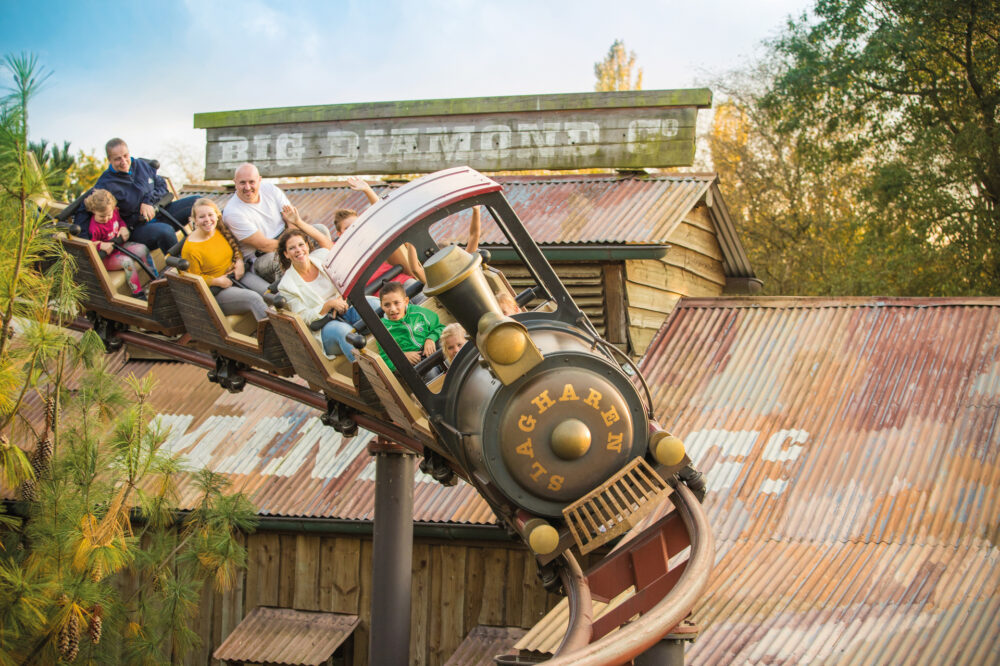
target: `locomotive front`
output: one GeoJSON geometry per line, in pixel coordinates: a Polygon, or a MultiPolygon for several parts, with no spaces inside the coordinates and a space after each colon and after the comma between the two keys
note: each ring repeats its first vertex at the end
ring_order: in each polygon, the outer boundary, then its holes
{"type": "MultiPolygon", "coordinates": [[[[554,556],[575,542],[585,552],[627,530],[634,520],[655,504],[653,500],[690,469],[682,443],[656,424],[641,375],[629,358],[602,339],[583,311],[579,309],[510,206],[497,183],[464,166],[414,180],[371,208],[337,245],[360,241],[374,249],[370,256],[353,256],[354,272],[347,268],[339,281],[394,364],[398,377],[425,411],[437,438],[425,451],[424,469],[445,482],[456,472],[479,490],[498,516],[542,556],[554,556]],[[361,267],[381,260],[400,242],[412,243],[422,258],[427,279],[423,292],[462,325],[471,339],[453,359],[441,383],[411,366],[363,298],[363,286],[374,269],[361,267]],[[434,223],[476,205],[484,207],[536,283],[521,299],[543,302],[533,310],[504,316],[483,269],[483,255],[469,253],[456,245],[440,247],[430,233],[434,223]]],[[[336,281],[337,254],[326,263],[336,281]]]]}
{"type": "Polygon", "coordinates": [[[518,507],[536,516],[559,517],[566,506],[597,487],[633,459],[646,454],[649,422],[643,400],[625,372],[586,329],[562,322],[546,312],[525,313],[504,318],[479,269],[480,259],[452,245],[436,254],[425,266],[428,278],[426,293],[433,295],[468,331],[475,332],[474,345],[467,345],[449,370],[445,419],[455,427],[441,430],[451,449],[462,456],[468,470],[518,507]]]}

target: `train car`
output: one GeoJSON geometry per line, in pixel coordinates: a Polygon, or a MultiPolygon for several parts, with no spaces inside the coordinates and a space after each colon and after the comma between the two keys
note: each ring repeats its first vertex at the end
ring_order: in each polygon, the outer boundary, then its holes
{"type": "Polygon", "coordinates": [[[186,271],[187,263],[184,259],[170,258],[171,267],[166,273],[166,278],[186,329],[195,345],[210,352],[217,363],[215,369],[209,372],[209,379],[232,392],[241,391],[245,383],[238,373],[240,366],[252,366],[276,375],[287,376],[294,374],[293,366],[270,320],[256,321],[250,313],[226,315],[222,312],[208,285],[202,277],[186,271]]]}
{"type": "Polygon", "coordinates": [[[356,363],[381,399],[392,419],[425,445],[425,469],[447,481],[447,468],[457,472],[478,490],[502,520],[519,533],[542,559],[551,559],[574,543],[585,553],[626,530],[669,485],[694,474],[680,441],[658,427],[640,372],[630,359],[603,339],[571,297],[506,200],[498,183],[465,166],[428,175],[405,185],[369,208],[339,240],[324,266],[332,282],[358,310],[367,327],[395,367],[395,373],[367,344],[356,363]],[[441,313],[442,319],[460,322],[470,337],[441,379],[427,372],[432,363],[411,365],[375,311],[364,300],[364,286],[387,256],[403,242],[412,243],[425,263],[427,305],[441,313]],[[483,206],[535,280],[530,295],[544,299],[542,308],[504,317],[496,300],[497,281],[488,279],[480,255],[471,255],[456,245],[439,246],[431,233],[434,223],[474,206],[483,206]]]}
{"type": "MultiPolygon", "coordinates": [[[[64,249],[76,261],[76,279],[85,288],[81,303],[94,327],[109,349],[117,349],[121,343],[115,336],[115,332],[130,327],[167,336],[176,336],[185,332],[184,323],[165,278],[152,279],[143,269],[139,273],[145,287],[146,301],[133,297],[123,270],[109,271],[105,267],[93,242],[64,233],[61,241],[64,249]]],[[[163,254],[156,250],[151,254],[161,276],[165,266],[163,254]]]]}
{"type": "Polygon", "coordinates": [[[629,358],[603,339],[567,291],[506,200],[498,183],[465,166],[424,176],[400,188],[365,211],[335,245],[324,266],[329,277],[361,315],[368,336],[356,336],[359,361],[325,357],[316,339],[298,316],[276,307],[259,323],[249,315],[224,316],[202,278],[185,272],[182,260],[151,285],[148,303],[123,295],[88,241],[69,238],[63,242],[79,260],[81,281],[88,286],[87,315],[105,326],[109,338],[126,326],[173,336],[186,330],[193,344],[211,353],[215,366],[208,378],[235,392],[245,384],[241,371],[252,367],[281,377],[296,374],[327,399],[326,422],[345,433],[354,432],[352,414],[361,413],[389,422],[423,448],[423,469],[444,483],[452,483],[456,474],[474,486],[507,525],[522,536],[543,561],[550,561],[574,543],[585,553],[626,531],[678,480],[699,483],[681,442],[657,425],[642,376],[629,358]],[[379,266],[404,242],[415,245],[427,276],[424,306],[436,311],[443,323],[460,322],[471,338],[446,368],[438,355],[412,366],[365,297],[366,288],[379,266]],[[470,254],[455,244],[440,246],[432,233],[435,223],[481,205],[518,255],[536,284],[519,297],[543,303],[532,311],[503,316],[496,297],[512,289],[501,273],[484,264],[484,253],[470,254]],[[383,348],[395,371],[378,354],[383,348]]]}

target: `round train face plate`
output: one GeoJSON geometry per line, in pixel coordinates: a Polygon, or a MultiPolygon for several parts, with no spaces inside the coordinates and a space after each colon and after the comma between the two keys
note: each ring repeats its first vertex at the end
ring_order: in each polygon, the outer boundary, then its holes
{"type": "Polygon", "coordinates": [[[573,355],[573,363],[555,364],[545,363],[540,371],[532,374],[491,406],[487,427],[497,429],[484,431],[487,463],[499,481],[510,479],[519,487],[512,493],[524,506],[526,497],[557,505],[570,503],[599,485],[637,454],[633,451],[634,418],[629,402],[621,393],[631,389],[613,368],[603,363],[591,363],[587,355],[573,355]]]}

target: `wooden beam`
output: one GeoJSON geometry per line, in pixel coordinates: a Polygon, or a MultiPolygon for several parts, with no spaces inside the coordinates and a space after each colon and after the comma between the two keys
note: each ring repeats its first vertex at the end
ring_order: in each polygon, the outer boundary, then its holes
{"type": "Polygon", "coordinates": [[[206,129],[239,126],[368,119],[477,114],[514,113],[529,111],[552,111],[573,108],[603,109],[678,106],[691,106],[699,108],[711,108],[712,94],[710,88],[695,89],[602,92],[417,100],[269,108],[198,113],[194,115],[194,128],[206,129]]]}
{"type": "Polygon", "coordinates": [[[614,344],[620,345],[628,343],[628,323],[624,267],[622,263],[608,263],[602,265],[604,292],[605,336],[608,341],[614,344]]]}

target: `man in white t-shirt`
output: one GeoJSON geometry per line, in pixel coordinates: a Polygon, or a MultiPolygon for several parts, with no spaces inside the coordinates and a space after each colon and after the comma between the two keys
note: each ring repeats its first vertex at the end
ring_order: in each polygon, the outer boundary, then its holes
{"type": "MultiPolygon", "coordinates": [[[[240,166],[233,175],[237,193],[227,203],[223,211],[223,220],[239,242],[247,265],[252,264],[255,273],[270,283],[281,274],[280,262],[276,252],[280,235],[294,223],[298,213],[281,189],[271,183],[262,183],[258,169],[252,164],[247,163],[240,166]]],[[[321,225],[312,225],[326,236],[330,236],[329,229],[321,225]]]]}

